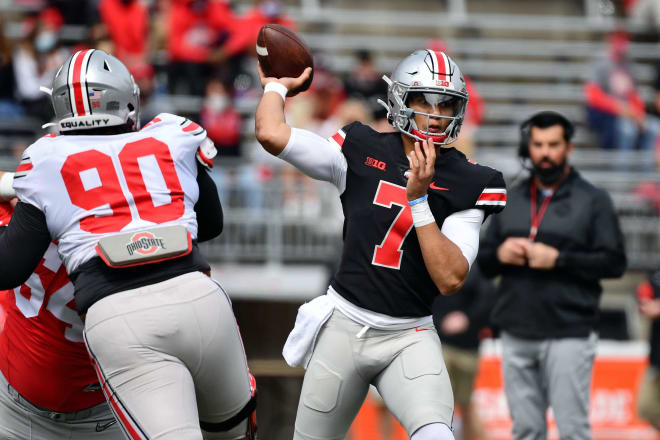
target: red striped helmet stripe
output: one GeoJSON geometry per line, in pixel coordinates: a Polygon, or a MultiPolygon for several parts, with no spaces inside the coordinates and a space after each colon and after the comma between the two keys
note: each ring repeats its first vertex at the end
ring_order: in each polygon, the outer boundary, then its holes
{"type": "Polygon", "coordinates": [[[69,92],[70,92],[73,116],[84,116],[90,113],[89,97],[87,96],[86,85],[87,62],[93,51],[93,49],[78,51],[72,58],[69,68],[68,77],[69,92]]]}
{"type": "Polygon", "coordinates": [[[439,51],[435,51],[436,56],[438,63],[438,80],[447,80],[447,76],[450,72],[449,71],[448,59],[444,52],[439,51]]]}

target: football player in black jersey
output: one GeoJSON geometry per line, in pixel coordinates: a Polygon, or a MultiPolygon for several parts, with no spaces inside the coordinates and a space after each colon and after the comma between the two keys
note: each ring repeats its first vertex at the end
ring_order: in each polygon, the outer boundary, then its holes
{"type": "Polygon", "coordinates": [[[450,295],[461,287],[477,252],[480,225],[488,214],[500,211],[506,203],[506,188],[500,172],[468,161],[463,154],[448,146],[459,134],[468,101],[465,82],[458,66],[443,52],[419,50],[405,58],[393,71],[392,78],[383,77],[388,84],[387,104],[388,118],[398,132],[381,134],[358,122],[350,123],[328,139],[286,124],[283,110],[285,97],[295,95],[311,73],[310,68],[297,78],[267,78],[260,72],[265,91],[256,112],[256,136],[265,149],[314,178],[331,182],[339,189],[344,215],[344,248],[338,271],[333,278],[326,294],[302,306],[283,352],[288,363],[307,367],[297,415],[294,440],[344,438],[371,385],[376,387],[394,416],[399,420],[413,440],[453,440],[451,429],[453,414],[453,396],[431,316],[431,303],[438,294],[450,295]]]}

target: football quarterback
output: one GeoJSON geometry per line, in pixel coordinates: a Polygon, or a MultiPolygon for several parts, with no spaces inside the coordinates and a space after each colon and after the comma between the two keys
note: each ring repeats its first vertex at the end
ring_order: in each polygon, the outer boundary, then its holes
{"type": "Polygon", "coordinates": [[[267,78],[260,72],[264,92],[255,117],[257,139],[268,152],[290,163],[313,178],[331,182],[338,188],[345,218],[343,254],[326,294],[302,306],[282,354],[289,364],[307,367],[297,413],[294,440],[343,439],[372,384],[376,387],[388,407],[414,440],[453,440],[451,428],[454,408],[450,382],[442,359],[440,342],[432,324],[431,305],[437,294],[450,295],[461,287],[477,252],[480,226],[487,215],[501,211],[506,203],[506,190],[501,172],[469,161],[451,145],[459,134],[469,99],[460,69],[446,53],[419,49],[400,62],[390,77],[384,77],[389,89],[384,104],[395,132],[380,133],[359,122],[348,123],[327,140],[307,130],[290,127],[284,120],[284,97],[294,95],[310,74],[309,69],[297,78],[267,78]]]}

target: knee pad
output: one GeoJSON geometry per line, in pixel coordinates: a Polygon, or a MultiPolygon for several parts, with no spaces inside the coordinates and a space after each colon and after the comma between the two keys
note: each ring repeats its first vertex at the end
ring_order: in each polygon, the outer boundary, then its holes
{"type": "Polygon", "coordinates": [[[413,433],[410,440],[455,440],[453,434],[451,430],[446,424],[440,423],[433,423],[425,425],[413,433]]]}
{"type": "Polygon", "coordinates": [[[205,422],[200,420],[200,426],[203,432],[204,439],[231,440],[257,440],[256,404],[257,404],[255,392],[248,402],[237,414],[222,422],[215,423],[205,422]]]}

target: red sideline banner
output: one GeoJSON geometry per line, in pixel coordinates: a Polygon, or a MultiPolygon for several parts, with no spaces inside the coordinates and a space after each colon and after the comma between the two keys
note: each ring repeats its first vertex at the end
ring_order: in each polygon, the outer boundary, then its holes
{"type": "MultiPolygon", "coordinates": [[[[590,420],[595,440],[660,440],[660,436],[649,425],[638,418],[636,408],[638,386],[646,371],[648,347],[644,342],[628,342],[622,343],[607,341],[599,343],[593,374],[590,407],[590,420]]],[[[489,440],[511,440],[511,422],[504,392],[499,341],[489,341],[482,346],[479,373],[476,379],[473,400],[489,440]]],[[[395,420],[377,420],[383,416],[392,419],[386,411],[382,411],[377,401],[370,397],[365,403],[351,429],[352,440],[398,440],[408,438],[395,420]]],[[[551,410],[548,413],[549,440],[560,440],[551,410]]]]}

